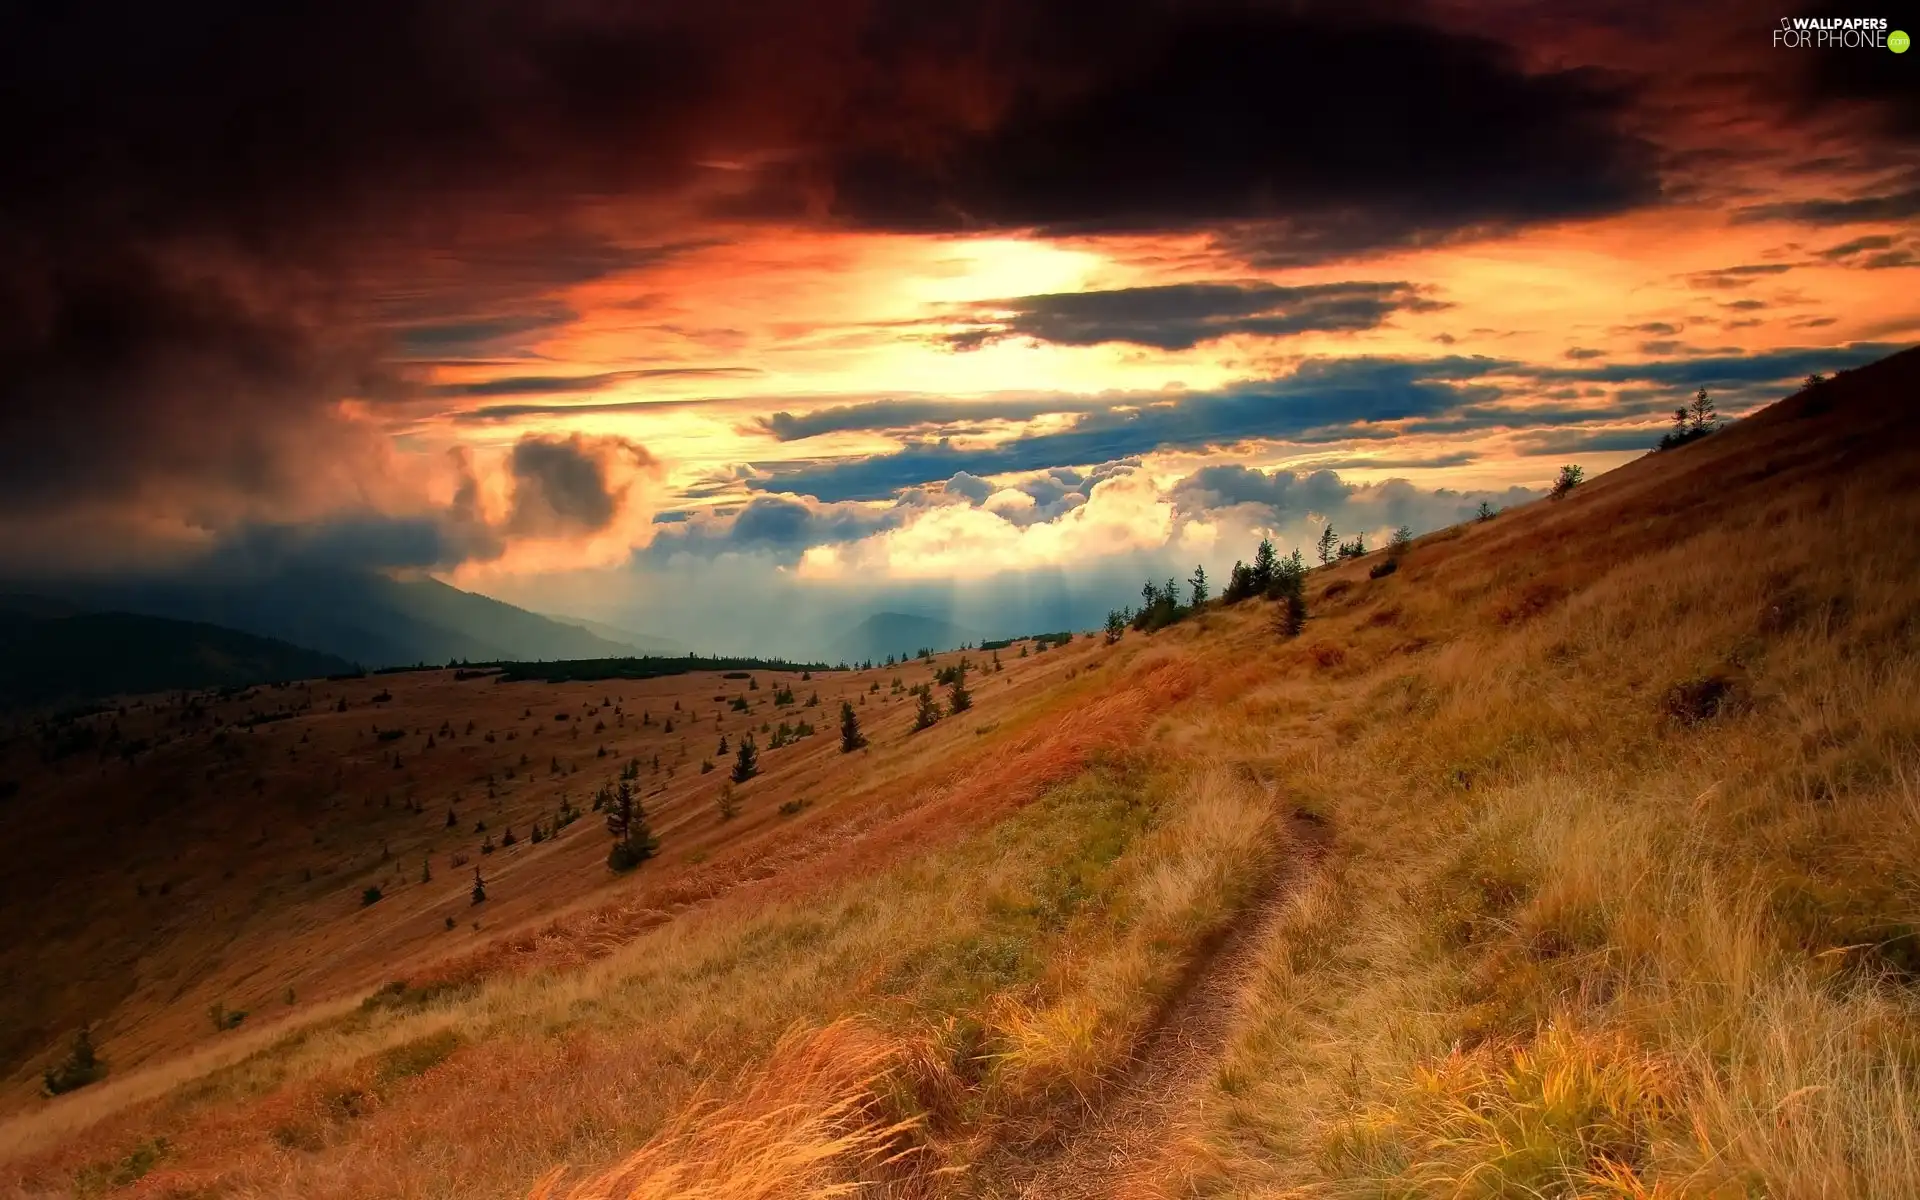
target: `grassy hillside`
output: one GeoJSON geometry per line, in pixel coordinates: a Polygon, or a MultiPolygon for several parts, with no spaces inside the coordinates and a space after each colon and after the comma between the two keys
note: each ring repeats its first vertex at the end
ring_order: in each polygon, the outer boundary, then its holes
{"type": "MultiPolygon", "coordinates": [[[[1281,637],[1273,603],[1246,600],[1110,646],[1090,637],[973,674],[975,706],[916,734],[889,670],[823,681],[824,704],[866,696],[873,744],[846,756],[824,734],[743,787],[738,816],[718,811],[719,771],[667,783],[654,825],[663,853],[632,875],[588,889],[608,841],[591,825],[489,858],[484,905],[449,871],[343,920],[345,877],[273,938],[224,947],[229,994],[268,995],[294,967],[323,972],[337,993],[276,1030],[156,1034],[174,1000],[130,996],[101,1025],[108,1080],[51,1102],[22,1100],[0,1132],[0,1188],[160,1195],[385,1196],[1895,1196],[1920,1179],[1920,790],[1920,355],[1911,353],[1835,379],[1702,442],[1642,459],[1554,499],[1420,539],[1377,578],[1377,556],[1311,572],[1305,632],[1281,637]],[[525,896],[579,896],[558,915],[525,896]],[[333,958],[379,936],[351,971],[333,958]]],[[[529,733],[516,688],[602,688],[405,677],[394,688],[492,688],[484,727],[529,733]]],[[[704,731],[728,697],[747,684],[701,676],[704,731]]],[[[349,775],[338,795],[377,804],[374,775],[349,775]]],[[[454,712],[449,695],[396,691],[392,702],[454,712]]],[[[540,691],[534,720],[582,694],[540,691]]],[[[497,748],[482,742],[459,769],[486,767],[497,748]]],[[[355,709],[330,738],[370,725],[355,709]]]]}
{"type": "Polygon", "coordinates": [[[106,696],[185,688],[212,688],[299,679],[346,671],[352,665],[331,655],[213,625],[120,613],[62,613],[42,607],[31,609],[0,607],[0,708],[80,702],[106,696]]]}

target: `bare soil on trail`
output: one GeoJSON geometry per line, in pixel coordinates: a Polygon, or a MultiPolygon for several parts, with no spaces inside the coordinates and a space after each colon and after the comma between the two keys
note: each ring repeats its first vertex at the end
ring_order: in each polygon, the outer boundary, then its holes
{"type": "Polygon", "coordinates": [[[1274,868],[1232,925],[1195,961],[1128,1071],[1089,1113],[1083,1124],[1049,1153],[1028,1154],[1018,1163],[995,1164],[976,1179],[977,1195],[995,1200],[1110,1200],[1155,1195],[1165,1174],[1167,1152],[1187,1129],[1241,1014],[1241,1001],[1290,898],[1311,873],[1324,852],[1329,833],[1319,819],[1297,814],[1288,820],[1274,868]]]}

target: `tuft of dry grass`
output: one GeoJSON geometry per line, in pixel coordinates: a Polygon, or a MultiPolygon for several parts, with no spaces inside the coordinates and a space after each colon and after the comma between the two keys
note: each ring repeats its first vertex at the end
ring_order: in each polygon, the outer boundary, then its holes
{"type": "MultiPolygon", "coordinates": [[[[684,1108],[658,1135],[615,1167],[563,1187],[564,1168],[548,1174],[530,1193],[530,1200],[823,1200],[836,1197],[904,1197],[921,1193],[934,1168],[922,1140],[924,1122],[917,1116],[900,1116],[892,1102],[903,1063],[910,1060],[890,1037],[845,1019],[818,1030],[793,1030],[776,1046],[764,1069],[724,1101],[702,1098],[684,1108]]],[[[924,1066],[925,1055],[910,1059],[924,1066]]]]}
{"type": "Polygon", "coordinates": [[[1339,1124],[1328,1137],[1329,1173],[1363,1185],[1458,1197],[1579,1194],[1637,1177],[1650,1158],[1653,1139],[1672,1116],[1672,1093],[1666,1068],[1619,1037],[1550,1027],[1524,1045],[1455,1050],[1437,1062],[1419,1065],[1393,1092],[1392,1099],[1339,1124]]]}

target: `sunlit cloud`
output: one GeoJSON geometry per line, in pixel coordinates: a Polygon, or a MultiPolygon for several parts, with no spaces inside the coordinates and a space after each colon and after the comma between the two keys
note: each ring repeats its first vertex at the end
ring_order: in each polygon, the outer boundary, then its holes
{"type": "MultiPolygon", "coordinates": [[[[1060,0],[897,22],[892,6],[755,5],[751,23],[723,8],[506,5],[455,54],[431,5],[403,0],[310,31],[277,10],[246,26],[224,59],[155,57],[151,84],[135,89],[83,38],[19,58],[50,118],[7,128],[0,267],[0,569],[10,574],[241,563],[434,572],[464,584],[587,607],[639,602],[675,572],[722,570],[742,594],[869,583],[927,588],[1030,572],[1089,579],[1167,558],[1221,558],[1262,527],[1293,536],[1321,517],[1368,529],[1454,520],[1467,500],[1531,495],[1563,456],[1599,469],[1645,450],[1673,405],[1705,386],[1733,416],[1782,395],[1807,373],[1850,368],[1920,340],[1920,174],[1909,88],[1766,51],[1766,21],[1662,7],[1623,24],[1614,9],[1337,11],[1316,6],[1109,6],[1094,25],[1060,0]],[[285,135],[241,151],[226,140],[264,112],[285,135]]],[[[132,6],[97,35],[137,47],[171,32],[166,11],[132,6]]]]}

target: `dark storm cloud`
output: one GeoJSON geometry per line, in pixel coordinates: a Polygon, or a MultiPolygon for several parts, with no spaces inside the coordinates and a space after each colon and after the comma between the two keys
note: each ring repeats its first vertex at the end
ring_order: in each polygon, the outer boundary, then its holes
{"type": "Polygon", "coordinates": [[[542,312],[426,323],[394,328],[393,333],[398,351],[408,358],[455,358],[510,354],[528,342],[570,324],[578,318],[578,314],[570,309],[549,306],[542,312]]]}
{"type": "MultiPolygon", "coordinates": [[[[1197,231],[1254,266],[1284,266],[1623,211],[1663,195],[1634,82],[1504,44],[1381,4],[1039,0],[561,4],[448,0],[199,0],[175,5],[16,5],[0,43],[0,517],[116,506],[186,528],[271,527],[328,505],[357,504],[383,477],[382,431],[342,419],[342,399],[394,404],[601,390],[612,383],[514,366],[515,377],[434,392],[417,373],[429,362],[515,362],[573,315],[551,293],[712,244],[713,214],[888,230],[1197,231]]],[[[1383,379],[1378,402],[1246,389],[1109,413],[1088,401],[1083,422],[1049,446],[1002,456],[1092,462],[1153,447],[1293,435],[1458,404],[1461,378],[1383,379]]],[[[1227,326],[1245,332],[1363,328],[1412,298],[1353,295],[1254,311],[1182,310],[1161,325],[1108,310],[1054,331],[1177,347],[1227,326]]],[[[578,526],[602,510],[564,454],[533,451],[524,478],[542,508],[526,520],[578,526]]],[[[1812,203],[1794,218],[1835,223],[1912,215],[1920,193],[1891,188],[1881,195],[1812,203]]],[[[833,422],[809,412],[769,418],[768,431],[787,439],[833,422]]],[[[557,406],[505,404],[476,419],[542,415],[557,406]]],[[[1876,62],[1872,93],[1905,104],[1876,62]]],[[[959,453],[916,447],[932,466],[959,453]]]]}
{"type": "Polygon", "coordinates": [[[1023,338],[1056,344],[1084,346],[1118,342],[1176,351],[1235,334],[1277,337],[1312,331],[1351,331],[1375,328],[1397,310],[1429,311],[1446,306],[1421,297],[1406,282],[1346,282],[1290,287],[1252,281],[1174,284],[1088,292],[1044,294],[983,303],[972,308],[975,325],[946,339],[957,349],[970,349],[1007,338],[1023,338]]]}
{"type": "Polygon", "coordinates": [[[1468,465],[1480,460],[1480,455],[1469,450],[1414,457],[1383,457],[1349,456],[1334,458],[1316,458],[1309,463],[1295,464],[1302,469],[1355,470],[1391,470],[1436,469],[1468,465]]]}
{"type": "Polygon", "coordinates": [[[497,556],[501,546],[493,531],[480,524],[453,519],[450,514],[399,516],[376,513],[348,513],[299,524],[245,523],[223,537],[217,547],[194,567],[196,571],[262,574],[311,569],[438,569],[497,556]]]}
{"type": "Polygon", "coordinates": [[[957,130],[930,152],[916,142],[838,151],[824,165],[833,214],[852,224],[902,230],[1032,227],[1050,231],[1137,230],[1230,225],[1222,240],[1262,266],[1317,261],[1381,247],[1428,244],[1465,231],[1612,212],[1651,201],[1659,192],[1649,150],[1621,128],[1630,95],[1620,82],[1583,70],[1530,72],[1500,43],[1368,13],[1364,6],[1156,5],[1121,3],[1081,11],[1084,21],[1033,22],[1033,73],[988,127],[957,130]]]}
{"type": "Polygon", "coordinates": [[[1892,246],[1892,238],[1884,235],[1870,235],[1854,238],[1821,251],[1819,256],[1829,259],[1844,259],[1866,250],[1881,250],[1892,246]]]}
{"type": "Polygon", "coordinates": [[[885,399],[826,407],[797,415],[783,410],[758,421],[755,428],[781,441],[793,441],[835,432],[898,431],[968,422],[1029,420],[1040,415],[1093,411],[1110,406],[1110,402],[1101,398],[1052,396],[1008,400],[974,401],[932,397],[885,399]]]}
{"type": "MultiPolygon", "coordinates": [[[[710,367],[706,368],[660,368],[618,371],[576,376],[550,375],[498,377],[481,381],[438,385],[431,390],[433,395],[455,397],[488,397],[534,395],[588,394],[626,383],[658,378],[693,377],[729,378],[760,374],[758,369],[745,367],[710,367]]],[[[528,405],[514,411],[502,406],[481,411],[497,416],[508,415],[516,416],[537,413],[564,413],[577,410],[564,405],[544,406],[528,405]]]]}
{"type": "Polygon", "coordinates": [[[1172,494],[1176,503],[1183,511],[1198,512],[1249,503],[1263,505],[1277,515],[1323,512],[1343,501],[1351,489],[1333,470],[1325,469],[1299,474],[1284,470],[1269,472],[1231,464],[1205,467],[1177,483],[1172,494]]]}
{"type": "Polygon", "coordinates": [[[1737,211],[1734,219],[1747,221],[1778,220],[1826,225],[1908,220],[1920,216],[1920,187],[1907,190],[1848,198],[1827,198],[1746,206],[1737,211]]]}
{"type": "Polygon", "coordinates": [[[10,188],[9,216],[32,215],[49,227],[118,224],[121,237],[191,233],[292,253],[315,250],[314,233],[390,225],[439,200],[479,196],[542,197],[554,184],[619,191],[650,186],[691,170],[693,111],[716,93],[716,47],[653,13],[526,4],[464,5],[445,0],[248,3],[237,0],[202,0],[186,5],[37,6],[12,17],[0,73],[25,103],[6,104],[0,135],[11,154],[10,188]]]}
{"type": "Polygon", "coordinates": [[[900,504],[879,508],[856,505],[812,503],[784,496],[757,496],[739,509],[726,513],[706,512],[693,514],[658,530],[644,555],[662,562],[682,553],[708,558],[727,553],[753,553],[771,556],[775,561],[793,562],[810,546],[851,541],[901,525],[916,504],[900,504]]]}
{"type": "Polygon", "coordinates": [[[623,457],[631,467],[650,467],[653,460],[644,448],[623,439],[589,439],[577,434],[564,438],[523,437],[513,448],[508,465],[514,482],[513,512],[507,526],[513,532],[541,536],[596,532],[611,525],[623,501],[623,489],[612,480],[613,458],[623,457]]]}
{"type": "Polygon", "coordinates": [[[526,305],[549,280],[591,274],[592,239],[573,239],[581,254],[546,256],[553,238],[523,230],[567,225],[551,196],[597,188],[604,195],[686,175],[687,97],[705,95],[711,57],[642,18],[580,22],[540,5],[475,7],[448,3],[38,5],[10,15],[0,46],[0,448],[0,504],[34,503],[41,515],[116,506],[200,526],[286,519],[328,504],[314,477],[380,471],[377,437],[337,418],[340,399],[400,400],[413,393],[405,356],[451,357],[513,344],[569,315],[526,305]],[[498,270],[491,294],[475,277],[498,270]]]}
{"type": "Polygon", "coordinates": [[[1760,278],[1782,274],[1794,269],[1791,264],[1747,264],[1696,273],[1687,277],[1689,285],[1701,289],[1728,289],[1748,286],[1760,278]]]}
{"type": "Polygon", "coordinates": [[[31,505],[47,512],[72,503],[113,504],[141,497],[158,504],[192,491],[209,518],[236,510],[297,503],[312,456],[364,452],[352,432],[326,420],[317,400],[348,395],[378,399],[403,393],[404,383],[361,332],[326,322],[324,307],[295,314],[276,303],[269,282],[211,255],[189,274],[157,255],[111,246],[81,248],[62,256],[55,247],[27,247],[28,262],[6,270],[7,250],[22,251],[18,230],[7,228],[0,194],[0,509],[31,505]]]}

